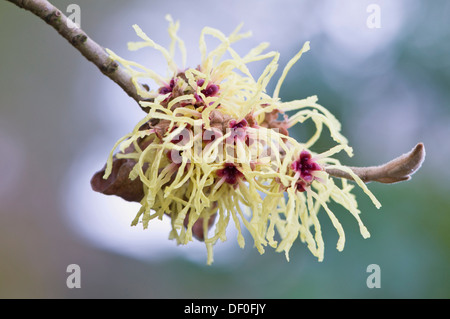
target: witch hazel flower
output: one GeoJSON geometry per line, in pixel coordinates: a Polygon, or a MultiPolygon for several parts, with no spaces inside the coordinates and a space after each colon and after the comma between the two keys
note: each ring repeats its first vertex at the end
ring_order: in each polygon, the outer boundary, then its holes
{"type": "Polygon", "coordinates": [[[357,203],[352,192],[355,184],[362,188],[378,209],[380,204],[357,174],[332,157],[341,151],[353,155],[347,140],[340,132],[341,126],[338,120],[312,96],[301,100],[282,102],[279,97],[280,88],[290,68],[310,48],[308,41],[285,67],[271,95],[267,94],[267,86],[278,68],[279,52],[267,51],[268,43],[262,43],[242,56],[232,48],[233,43],[248,37],[251,33],[240,33],[240,27],[227,36],[218,30],[206,26],[201,32],[199,44],[201,62],[193,68],[186,66],[187,56],[184,42],[176,35],[180,25],[167,16],[171,43],[168,49],[156,44],[137,25],[133,26],[141,41],[128,43],[131,51],[147,48],[158,50],[167,61],[169,77],[165,77],[138,63],[124,59],[108,49],[110,56],[124,67],[131,75],[137,91],[142,98],[140,105],[148,112],[132,131],[115,143],[104,168],[95,175],[91,182],[93,189],[108,195],[115,194],[127,200],[140,202],[141,206],[132,224],[149,228],[152,221],[169,217],[173,228],[168,236],[179,244],[187,244],[194,240],[202,240],[206,244],[208,265],[213,262],[213,248],[218,240],[227,241],[227,230],[232,223],[238,232],[237,242],[243,248],[248,236],[261,254],[269,247],[285,254],[287,259],[292,245],[300,239],[320,261],[324,258],[324,242],[318,215],[327,214],[339,234],[337,249],[342,251],[345,241],[345,234],[342,226],[329,207],[329,202],[335,202],[351,213],[355,218],[363,237],[369,237],[369,233],[361,221],[357,203]],[[305,141],[298,141],[288,134],[288,129],[310,120],[316,125],[316,132],[305,141]],[[326,129],[336,145],[323,153],[314,153],[312,149],[326,129]],[[249,63],[263,60],[269,61],[261,74],[257,77],[249,71],[249,63]],[[208,50],[207,37],[219,40],[218,46],[208,50]],[[180,50],[182,62],[179,66],[174,59],[176,47],[180,50]],[[152,81],[148,90],[139,83],[152,81]],[[345,178],[334,178],[340,174],[345,178]]]}
{"type": "Polygon", "coordinates": [[[298,191],[303,192],[305,191],[305,187],[308,187],[316,177],[315,175],[317,171],[321,171],[322,169],[319,164],[318,164],[310,157],[312,157],[310,152],[304,150],[300,154],[298,158],[291,164],[291,168],[295,171],[295,178],[298,179],[296,183],[298,191]]]}

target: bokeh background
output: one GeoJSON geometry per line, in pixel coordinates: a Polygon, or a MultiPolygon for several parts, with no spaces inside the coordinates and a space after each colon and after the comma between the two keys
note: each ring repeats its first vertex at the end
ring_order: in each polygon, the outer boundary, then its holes
{"type": "MultiPolygon", "coordinates": [[[[110,149],[118,138],[130,131],[143,114],[130,98],[86,60],[50,27],[31,14],[5,1],[0,2],[0,297],[7,298],[450,298],[450,142],[450,2],[442,0],[353,1],[345,0],[310,1],[236,0],[223,2],[205,1],[157,1],[80,0],[53,2],[64,12],[70,3],[78,4],[81,9],[81,26],[93,39],[124,57],[137,60],[160,72],[164,72],[161,56],[149,49],[138,53],[127,51],[126,42],[137,40],[131,25],[137,23],[159,44],[168,45],[166,14],[181,22],[180,36],[186,41],[191,66],[198,62],[198,36],[205,25],[230,33],[242,21],[244,31],[253,30],[253,37],[234,46],[242,54],[263,41],[271,42],[271,49],[281,52],[280,68],[309,40],[312,48],[292,69],[281,91],[283,101],[318,95],[319,101],[337,116],[356,156],[340,159],[350,165],[371,165],[380,164],[410,150],[417,142],[425,142],[427,157],[424,165],[411,181],[392,185],[371,184],[370,188],[384,205],[379,211],[362,192],[357,191],[363,219],[373,237],[362,239],[353,216],[335,206],[335,211],[346,231],[346,246],[343,252],[336,251],[337,234],[326,216],[321,217],[326,247],[324,262],[319,263],[299,241],[292,249],[289,262],[280,254],[269,249],[261,256],[248,240],[245,249],[238,248],[232,229],[226,243],[216,245],[214,265],[206,267],[206,251],[200,243],[179,247],[167,239],[168,229],[166,222],[154,222],[147,231],[129,225],[137,210],[137,205],[91,191],[89,182],[92,174],[103,166],[110,149]],[[81,268],[81,289],[68,289],[66,283],[68,264],[78,264],[81,268]],[[379,264],[381,271],[381,288],[369,289],[366,284],[369,264],[379,264]],[[381,11],[380,28],[368,28],[369,4],[377,4],[381,11]]],[[[291,132],[300,138],[309,132],[306,128],[291,132]]],[[[261,72],[263,64],[255,64],[253,72],[261,72]]],[[[323,142],[315,151],[328,146],[323,142]]]]}

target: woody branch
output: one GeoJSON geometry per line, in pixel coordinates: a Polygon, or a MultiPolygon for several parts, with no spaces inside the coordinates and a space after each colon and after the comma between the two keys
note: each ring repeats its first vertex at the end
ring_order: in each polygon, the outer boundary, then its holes
{"type": "MultiPolygon", "coordinates": [[[[386,183],[389,184],[409,180],[414,173],[421,167],[425,157],[425,148],[423,143],[418,143],[411,151],[396,158],[383,165],[367,167],[349,167],[364,183],[374,182],[386,183]]],[[[347,172],[332,168],[325,168],[326,172],[331,176],[353,180],[353,177],[347,172]]]]}
{"type": "Polygon", "coordinates": [[[43,20],[50,25],[75,48],[88,60],[98,67],[102,73],[119,85],[126,93],[138,103],[142,98],[138,95],[135,87],[131,80],[129,73],[108,55],[104,48],[94,41],[80,28],[64,15],[61,11],[46,0],[6,0],[32,13],[43,20]]]}

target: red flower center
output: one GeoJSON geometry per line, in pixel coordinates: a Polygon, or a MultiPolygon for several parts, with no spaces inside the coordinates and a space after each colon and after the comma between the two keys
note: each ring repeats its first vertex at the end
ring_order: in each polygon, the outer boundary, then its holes
{"type": "Polygon", "coordinates": [[[218,177],[225,178],[225,182],[229,184],[234,185],[238,183],[239,179],[242,179],[244,175],[238,169],[234,164],[230,163],[225,163],[223,169],[219,169],[216,173],[218,177]]]}
{"type": "MultiPolygon", "coordinates": [[[[220,88],[219,85],[213,84],[214,83],[210,83],[208,84],[207,84],[206,88],[201,91],[206,97],[218,95],[216,94],[218,93],[220,88]]],[[[203,86],[204,82],[204,79],[200,79],[197,83],[197,84],[199,87],[203,86]]]]}
{"type": "Polygon", "coordinates": [[[232,133],[232,138],[238,138],[242,140],[243,139],[246,137],[246,127],[248,127],[248,122],[244,119],[238,122],[235,120],[231,120],[229,124],[230,129],[231,127],[232,133]]]}
{"type": "Polygon", "coordinates": [[[313,161],[310,153],[304,150],[301,153],[299,158],[291,164],[291,168],[299,174],[301,179],[297,182],[297,190],[304,193],[306,185],[311,182],[315,179],[312,172],[322,170],[319,164],[313,161]]]}

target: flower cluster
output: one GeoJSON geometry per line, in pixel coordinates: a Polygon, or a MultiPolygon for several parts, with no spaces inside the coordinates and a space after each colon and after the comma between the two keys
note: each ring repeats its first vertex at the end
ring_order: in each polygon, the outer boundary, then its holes
{"type": "MultiPolygon", "coordinates": [[[[132,131],[116,143],[102,173],[105,183],[113,178],[120,181],[120,187],[101,192],[121,196],[125,199],[139,201],[142,206],[132,224],[142,223],[145,229],[151,220],[170,216],[172,226],[170,236],[180,244],[188,244],[194,237],[204,241],[207,248],[209,265],[213,260],[213,246],[219,240],[226,241],[226,229],[232,222],[238,230],[237,241],[242,248],[245,244],[243,227],[250,234],[254,244],[261,254],[267,245],[287,255],[291,247],[299,238],[320,261],[324,256],[324,245],[318,214],[323,209],[339,233],[337,248],[343,250],[345,239],[343,228],[328,206],[330,200],[340,204],[356,218],[362,235],[366,238],[370,235],[362,222],[352,190],[353,186],[344,179],[337,182],[325,172],[325,167],[351,172],[332,156],[342,150],[352,157],[352,150],[346,139],[340,132],[340,124],[334,116],[317,102],[317,96],[312,96],[302,100],[283,102],[279,99],[280,88],[290,68],[309,48],[308,41],[285,67],[272,95],[266,93],[267,85],[278,68],[279,52],[265,52],[268,43],[263,43],[241,56],[231,46],[235,42],[249,36],[238,28],[228,36],[215,29],[204,27],[200,37],[201,62],[196,68],[179,67],[174,60],[175,47],[179,48],[185,65],[186,53],[184,42],[177,36],[178,25],[168,16],[169,32],[172,42],[168,50],[155,43],[135,24],[134,29],[142,41],[128,44],[130,51],[150,47],[160,51],[167,60],[170,77],[166,78],[137,63],[123,59],[109,50],[110,56],[124,66],[130,73],[143,102],[139,104],[149,112],[132,131]],[[300,142],[290,136],[287,129],[311,119],[317,130],[307,141],[300,142]],[[322,134],[325,127],[337,145],[326,151],[318,154],[311,150],[322,134]],[[259,77],[254,78],[247,64],[265,59],[269,61],[259,77]],[[212,50],[207,50],[206,39],[209,35],[221,42],[212,50]],[[154,81],[156,89],[148,90],[139,84],[144,79],[154,81]],[[294,115],[287,117],[287,111],[293,111],[294,115]]],[[[353,174],[355,181],[371,198],[377,207],[381,206],[361,180],[353,174]]]]}

